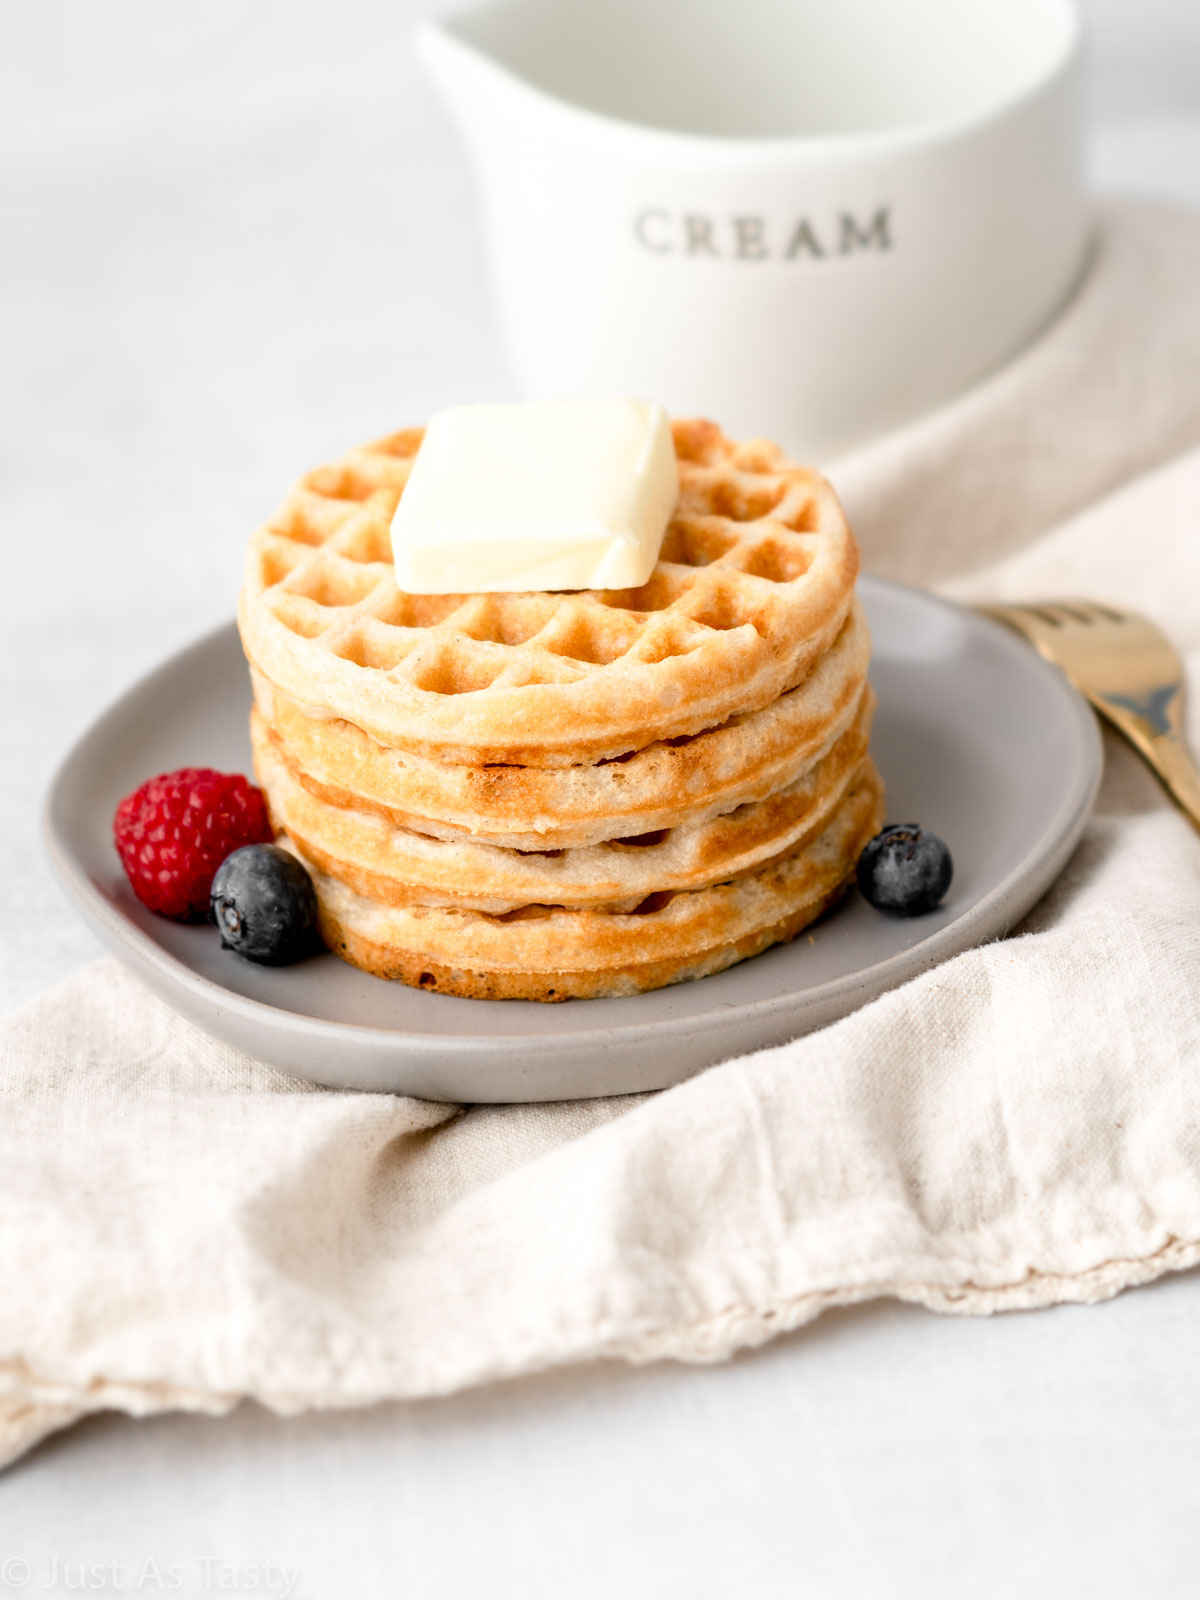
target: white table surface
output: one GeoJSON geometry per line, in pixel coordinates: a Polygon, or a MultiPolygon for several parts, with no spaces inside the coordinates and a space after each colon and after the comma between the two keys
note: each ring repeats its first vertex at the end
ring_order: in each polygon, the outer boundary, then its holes
{"type": "MultiPolygon", "coordinates": [[[[0,11],[0,487],[7,582],[0,587],[4,749],[0,1008],[15,1005],[97,952],[50,879],[37,842],[37,804],[58,757],[99,708],[162,655],[230,614],[245,536],[299,471],[351,443],[465,397],[505,397],[511,390],[487,302],[471,183],[450,129],[407,55],[407,31],[430,0],[181,5],[10,0],[0,11]]],[[[1200,1281],[1194,1272],[1096,1307],[963,1322],[887,1304],[828,1315],[818,1326],[718,1369],[592,1367],[435,1402],[281,1422],[247,1405],[229,1420],[99,1418],[50,1442],[0,1481],[0,1592],[159,1591],[176,1563],[184,1594],[282,1591],[281,1567],[303,1597],[689,1596],[1195,1596],[1200,1590],[1200,1281]]],[[[1192,0],[1093,0],[1093,162],[1097,183],[1200,200],[1200,7],[1192,0]]]]}

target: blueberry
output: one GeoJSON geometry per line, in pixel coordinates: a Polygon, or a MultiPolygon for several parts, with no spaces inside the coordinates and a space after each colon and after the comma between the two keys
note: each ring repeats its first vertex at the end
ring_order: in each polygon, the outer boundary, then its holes
{"type": "Polygon", "coordinates": [[[865,899],[878,910],[900,917],[921,915],[938,906],[951,882],[953,867],[950,851],[940,838],[915,824],[889,825],[866,845],[857,867],[858,886],[865,899]]]}
{"type": "Polygon", "coordinates": [[[254,844],[239,848],[226,857],[213,877],[211,912],[220,933],[223,946],[254,962],[270,965],[290,964],[316,948],[317,901],[309,874],[296,858],[275,844],[254,844]]]}

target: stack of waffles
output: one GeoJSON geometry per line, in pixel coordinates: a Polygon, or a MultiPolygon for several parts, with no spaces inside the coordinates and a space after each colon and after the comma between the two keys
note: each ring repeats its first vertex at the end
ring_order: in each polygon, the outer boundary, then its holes
{"type": "Polygon", "coordinates": [[[707,422],[674,425],[681,494],[655,569],[643,587],[626,591],[412,595],[396,588],[389,527],[422,436],[401,432],[305,476],[250,544],[238,618],[256,692],[251,724],[256,770],[282,841],[312,872],[328,945],[358,968],[444,994],[546,1000],[628,994],[715,972],[798,933],[840,897],[882,816],[882,787],[867,750],[872,713],[868,633],[855,590],[857,548],[829,484],[762,441],[734,444],[707,422]]]}

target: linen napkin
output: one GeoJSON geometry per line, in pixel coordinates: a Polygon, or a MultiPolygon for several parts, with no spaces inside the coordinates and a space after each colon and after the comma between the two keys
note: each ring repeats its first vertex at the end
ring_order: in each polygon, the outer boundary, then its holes
{"type": "MultiPolygon", "coordinates": [[[[1130,753],[1111,738],[1098,812],[1068,870],[1013,937],[961,955],[818,1034],[718,1066],[671,1092],[616,1101],[460,1110],[394,1097],[324,1092],[204,1038],[107,960],[67,980],[0,1026],[0,1459],[12,1459],[46,1433],[96,1409],[224,1411],[249,1395],[281,1412],[440,1393],[559,1363],[595,1358],[716,1360],[809,1321],[827,1307],[890,1294],[940,1311],[981,1312],[1102,1298],[1200,1260],[1200,839],[1130,753]]],[[[1091,268],[1070,304],[1032,349],[960,402],[833,468],[872,568],[971,598],[1073,593],[1135,605],[1156,617],[1200,668],[1200,214],[1132,201],[1102,211],[1091,268]]]]}

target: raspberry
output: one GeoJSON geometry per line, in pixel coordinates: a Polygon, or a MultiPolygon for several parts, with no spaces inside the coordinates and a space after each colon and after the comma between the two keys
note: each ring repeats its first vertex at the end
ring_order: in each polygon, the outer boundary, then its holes
{"type": "Polygon", "coordinates": [[[246,778],[205,768],[185,768],[150,779],[119,803],[114,818],[114,841],[137,899],[151,910],[186,922],[209,919],[211,886],[216,870],[231,852],[245,845],[269,842],[274,838],[263,796],[246,778]]]}

